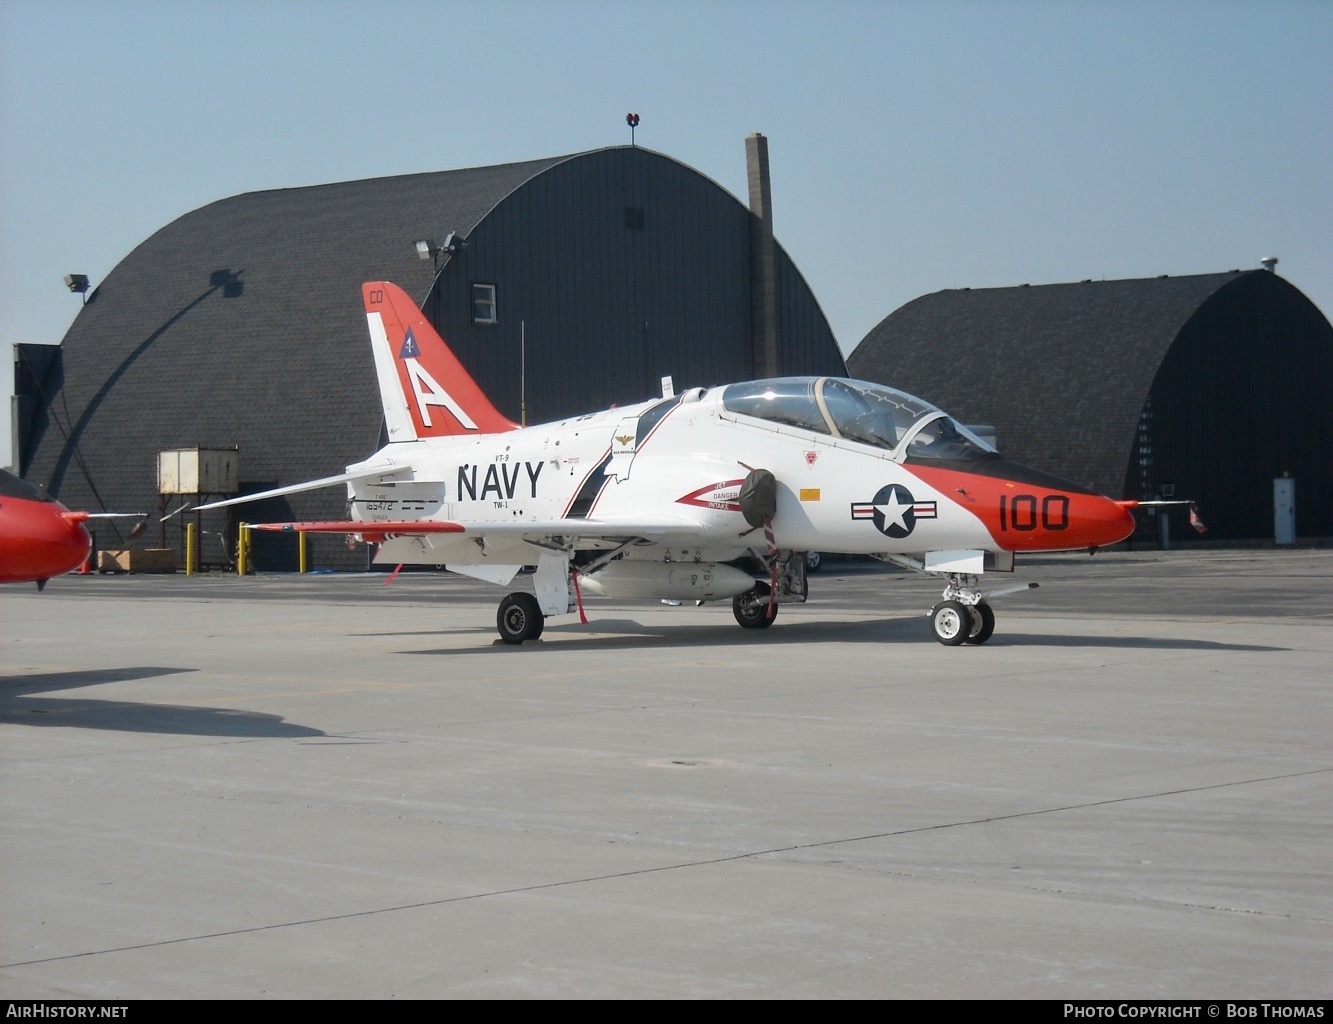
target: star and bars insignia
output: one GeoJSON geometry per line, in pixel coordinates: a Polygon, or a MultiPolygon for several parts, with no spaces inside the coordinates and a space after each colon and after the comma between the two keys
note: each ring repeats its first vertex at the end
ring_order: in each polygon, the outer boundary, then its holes
{"type": "Polygon", "coordinates": [[[852,502],[851,507],[851,520],[871,520],[880,532],[892,538],[899,539],[911,534],[918,519],[933,519],[937,517],[937,503],[933,501],[917,501],[906,487],[899,484],[890,484],[881,488],[869,502],[852,502]]]}

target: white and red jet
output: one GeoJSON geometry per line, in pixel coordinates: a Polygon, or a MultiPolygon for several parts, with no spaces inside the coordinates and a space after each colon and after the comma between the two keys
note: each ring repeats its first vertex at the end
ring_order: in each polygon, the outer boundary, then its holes
{"type": "Polygon", "coordinates": [[[521,427],[498,413],[403,290],[386,282],[365,283],[363,296],[390,443],[343,474],[202,507],[209,508],[344,483],[349,491],[350,521],[264,524],[263,529],[349,533],[379,544],[377,563],[438,565],[504,586],[526,565],[535,565],[534,593],[513,592],[501,601],[496,619],[501,639],[514,644],[540,636],[546,616],[582,611],[583,594],[731,602],[737,622],[750,629],[770,626],[778,605],[807,599],[804,551],[874,555],[945,580],[947,589],[929,616],[936,638],[945,645],[986,642],[996,621],[987,598],[1025,586],[987,593],[977,588],[983,570],[1012,571],[1016,552],[1094,549],[1123,540],[1133,529],[1132,502],[1117,502],[1056,477],[1010,462],[930,403],[881,385],[831,377],[779,378],[702,389],[538,426],[521,427]]]}

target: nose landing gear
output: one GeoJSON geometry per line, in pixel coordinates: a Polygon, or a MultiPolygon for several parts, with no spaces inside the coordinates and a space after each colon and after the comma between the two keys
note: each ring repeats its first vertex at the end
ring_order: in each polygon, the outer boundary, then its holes
{"type": "Polygon", "coordinates": [[[1037,583],[1024,584],[984,593],[975,587],[976,578],[950,574],[942,601],[931,609],[929,614],[932,630],[937,640],[948,647],[966,644],[980,645],[986,643],[993,634],[996,622],[994,611],[989,602],[991,597],[1037,588],[1037,583]]]}
{"type": "Polygon", "coordinates": [[[961,602],[954,600],[947,600],[935,605],[930,614],[932,629],[938,642],[947,646],[956,646],[962,644],[967,638],[971,630],[973,620],[970,610],[961,602]]]}
{"type": "Polygon", "coordinates": [[[936,605],[930,612],[932,629],[938,642],[947,646],[956,646],[964,643],[982,644],[989,640],[994,631],[995,619],[993,609],[985,602],[970,606],[956,600],[946,600],[936,605]]]}

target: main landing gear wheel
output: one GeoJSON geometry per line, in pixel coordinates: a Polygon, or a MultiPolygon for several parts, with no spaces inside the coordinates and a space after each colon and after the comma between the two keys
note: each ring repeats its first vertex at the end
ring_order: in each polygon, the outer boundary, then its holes
{"type": "Polygon", "coordinates": [[[757,583],[754,588],[733,598],[733,613],[740,626],[749,629],[761,629],[769,627],[774,620],[777,610],[774,606],[774,616],[769,616],[769,597],[771,589],[768,583],[757,583]]]}
{"type": "Polygon", "coordinates": [[[948,646],[956,646],[965,642],[972,630],[974,621],[971,611],[959,601],[947,600],[936,605],[930,613],[931,625],[937,640],[942,644],[948,646]]]}
{"type": "Polygon", "coordinates": [[[521,644],[526,640],[536,640],[541,636],[544,626],[544,616],[535,595],[522,592],[516,592],[508,595],[500,602],[497,613],[497,626],[500,637],[506,644],[516,645],[521,644]]]}
{"type": "Polygon", "coordinates": [[[966,643],[977,645],[986,643],[992,635],[995,627],[995,613],[989,604],[982,602],[971,608],[973,627],[966,639],[966,643]]]}

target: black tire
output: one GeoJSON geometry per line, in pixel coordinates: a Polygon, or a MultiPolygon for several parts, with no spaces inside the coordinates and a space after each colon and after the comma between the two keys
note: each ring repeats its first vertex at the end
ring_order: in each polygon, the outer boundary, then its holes
{"type": "Polygon", "coordinates": [[[747,629],[763,629],[769,627],[775,620],[777,608],[773,608],[774,616],[769,616],[769,597],[771,589],[768,583],[757,583],[754,588],[733,598],[733,613],[739,625],[747,629]]]}
{"type": "Polygon", "coordinates": [[[522,592],[516,592],[508,595],[500,602],[497,613],[497,627],[500,637],[506,644],[517,645],[527,640],[534,640],[540,637],[544,627],[544,618],[535,595],[522,592]]]}
{"type": "Polygon", "coordinates": [[[818,573],[822,566],[822,556],[820,552],[816,551],[809,551],[805,553],[805,563],[807,573],[818,573]]]}
{"type": "Polygon", "coordinates": [[[982,602],[971,609],[973,617],[973,629],[969,634],[966,641],[969,644],[978,645],[986,643],[991,637],[994,631],[995,623],[995,613],[989,604],[982,602]]]}
{"type": "Polygon", "coordinates": [[[930,616],[932,629],[937,640],[942,644],[948,646],[956,646],[965,642],[972,630],[973,618],[968,608],[959,602],[950,600],[937,604],[932,610],[930,616]]]}

